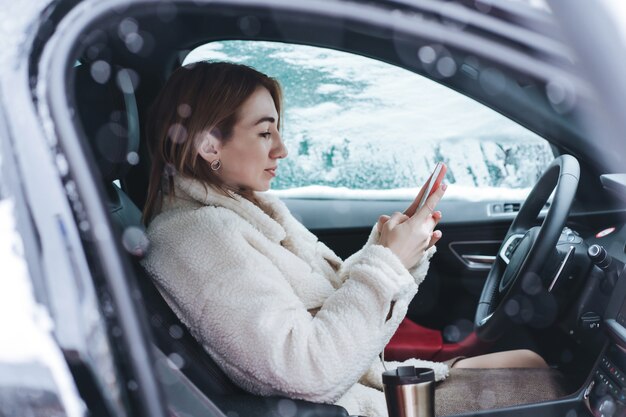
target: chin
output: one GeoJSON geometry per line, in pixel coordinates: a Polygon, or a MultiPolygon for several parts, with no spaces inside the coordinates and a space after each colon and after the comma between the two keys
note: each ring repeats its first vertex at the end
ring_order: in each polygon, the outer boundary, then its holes
{"type": "Polygon", "coordinates": [[[253,186],[249,187],[249,189],[255,192],[264,192],[269,190],[271,185],[269,182],[267,183],[260,183],[253,186]]]}

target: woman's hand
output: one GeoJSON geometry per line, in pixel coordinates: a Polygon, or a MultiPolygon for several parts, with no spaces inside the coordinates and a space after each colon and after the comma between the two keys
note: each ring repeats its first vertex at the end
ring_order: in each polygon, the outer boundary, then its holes
{"type": "Polygon", "coordinates": [[[418,207],[423,195],[426,191],[428,184],[430,180],[430,176],[429,178],[423,185],[411,205],[402,213],[410,217],[414,215],[418,207]]]}
{"type": "MultiPolygon", "coordinates": [[[[422,208],[417,210],[415,201],[404,214],[397,212],[390,216],[381,216],[377,224],[380,235],[379,243],[388,248],[398,257],[408,270],[419,262],[427,249],[435,244],[442,236],[441,231],[434,230],[441,217],[441,212],[433,210],[444,194],[447,185],[442,184],[436,192],[428,198],[422,208]]],[[[419,196],[416,201],[419,201],[419,196]]]]}

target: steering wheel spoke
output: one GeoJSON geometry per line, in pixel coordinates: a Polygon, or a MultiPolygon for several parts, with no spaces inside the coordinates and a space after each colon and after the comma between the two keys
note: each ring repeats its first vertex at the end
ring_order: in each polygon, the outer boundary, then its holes
{"type": "Polygon", "coordinates": [[[493,313],[490,314],[482,318],[480,323],[478,324],[481,326],[485,325],[493,315],[493,313]]]}
{"type": "Polygon", "coordinates": [[[516,248],[519,243],[524,236],[524,234],[518,233],[514,233],[508,237],[500,249],[499,254],[500,259],[507,265],[510,263],[510,259],[516,248]]]}

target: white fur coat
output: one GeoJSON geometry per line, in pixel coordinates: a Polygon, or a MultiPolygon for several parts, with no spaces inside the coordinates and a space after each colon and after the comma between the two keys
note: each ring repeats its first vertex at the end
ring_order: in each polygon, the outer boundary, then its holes
{"type": "MultiPolygon", "coordinates": [[[[147,228],[152,248],[143,263],[169,304],[222,369],[238,384],[250,392],[267,396],[274,395],[342,405],[352,414],[380,417],[387,416],[381,376],[383,368],[378,356],[396,330],[426,273],[434,248],[409,272],[390,250],[377,244],[378,234],[375,226],[368,242],[360,251],[343,261],[295,219],[279,199],[264,193],[257,193],[259,207],[236,195],[228,197],[202,185],[198,181],[176,177],[176,199],[165,197],[162,210],[147,228]]],[[[445,364],[411,359],[406,364],[434,368],[437,381],[446,377],[449,371],[445,364]]],[[[387,367],[393,369],[398,363],[390,363],[387,367]]]]}

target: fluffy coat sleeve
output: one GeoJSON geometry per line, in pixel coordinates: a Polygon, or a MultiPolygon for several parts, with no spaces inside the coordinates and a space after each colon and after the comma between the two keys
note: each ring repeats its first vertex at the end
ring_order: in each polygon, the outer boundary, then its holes
{"type": "MultiPolygon", "coordinates": [[[[417,285],[421,284],[425,278],[427,274],[429,266],[429,261],[436,252],[436,246],[431,246],[424,254],[421,260],[414,266],[408,270],[413,277],[417,285]]],[[[367,248],[369,246],[379,244],[380,234],[377,225],[374,225],[366,242],[363,249],[367,248]]],[[[349,265],[352,257],[345,260],[344,265],[349,265]]],[[[346,278],[340,275],[340,279],[346,278]]],[[[359,253],[358,251],[355,255],[359,253]]]]}

